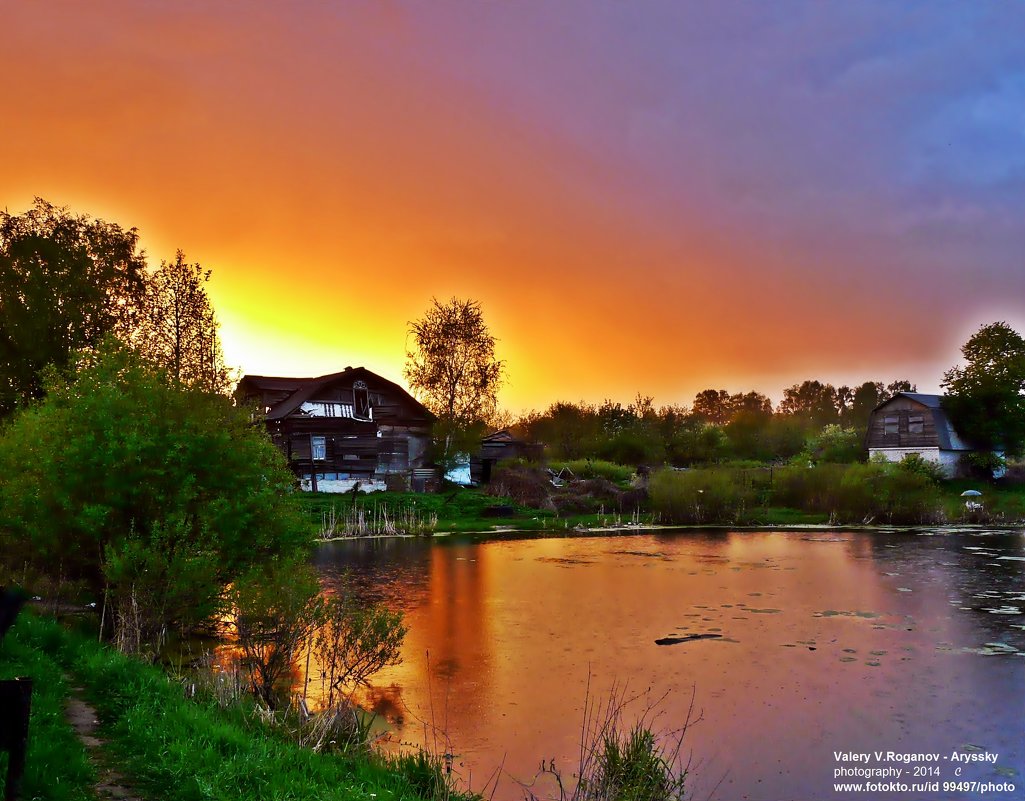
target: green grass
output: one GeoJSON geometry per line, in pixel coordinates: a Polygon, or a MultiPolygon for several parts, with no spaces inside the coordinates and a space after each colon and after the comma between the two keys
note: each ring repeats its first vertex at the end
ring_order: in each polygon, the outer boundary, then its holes
{"type": "MultiPolygon", "coordinates": [[[[33,679],[33,688],[28,749],[21,797],[25,799],[48,799],[54,801],[83,801],[93,798],[92,789],[95,777],[84,748],[65,719],[64,706],[69,690],[61,667],[45,655],[33,641],[40,642],[52,635],[41,626],[39,621],[23,613],[0,646],[0,680],[26,676],[33,679]]],[[[6,753],[0,760],[0,787],[6,778],[6,753]]]]}
{"type": "Polygon", "coordinates": [[[550,462],[549,467],[557,473],[563,468],[569,468],[578,479],[586,479],[603,478],[623,486],[628,486],[636,471],[633,467],[599,459],[576,459],[578,460],[550,462]]]}
{"type": "Polygon", "coordinates": [[[170,801],[260,801],[317,800],[345,801],[375,797],[379,801],[421,798],[413,787],[417,777],[405,777],[394,764],[378,756],[320,755],[291,743],[244,706],[222,709],[212,703],[185,699],[181,688],[157,668],[134,661],[83,636],[69,633],[55,623],[24,614],[12,629],[13,641],[4,651],[15,656],[3,666],[16,665],[48,687],[33,712],[33,748],[29,758],[34,783],[25,798],[84,799],[91,774],[81,748],[63,721],[62,707],[68,689],[59,676],[66,670],[84,685],[87,699],[96,706],[101,719],[100,735],[109,741],[106,747],[119,770],[145,797],[170,801]],[[62,795],[53,790],[57,786],[71,788],[62,795]]]}
{"type": "MultiPolygon", "coordinates": [[[[437,515],[436,533],[489,531],[497,527],[513,527],[524,530],[539,530],[555,526],[562,527],[566,518],[557,518],[554,512],[534,509],[519,505],[508,499],[487,495],[477,489],[465,488],[454,488],[440,493],[381,492],[358,496],[356,502],[368,509],[385,506],[392,510],[414,507],[423,515],[437,515]],[[485,509],[496,506],[511,506],[514,511],[513,515],[498,517],[484,515],[485,509]]],[[[318,531],[324,514],[333,507],[339,516],[352,507],[353,499],[351,494],[303,493],[297,497],[312,528],[318,531]]],[[[579,516],[589,520],[596,515],[579,516]]],[[[579,521],[572,517],[574,526],[579,521]]]]}
{"type": "MultiPolygon", "coordinates": [[[[387,505],[393,509],[414,505],[426,514],[438,515],[435,533],[485,533],[501,529],[512,529],[523,532],[605,527],[616,523],[614,515],[590,513],[560,515],[550,510],[540,510],[518,505],[508,499],[493,497],[473,488],[454,488],[442,493],[376,493],[359,497],[358,503],[387,505]],[[513,506],[514,515],[501,517],[484,516],[487,506],[513,506]]],[[[975,480],[959,479],[940,483],[938,490],[939,500],[948,525],[970,522],[997,525],[1011,525],[1025,521],[1025,484],[991,483],[975,480]],[[959,494],[966,489],[977,489],[983,492],[984,514],[965,515],[964,499],[959,494]]],[[[677,521],[709,525],[826,525],[831,520],[829,512],[806,510],[787,506],[766,495],[775,495],[768,483],[768,471],[711,468],[679,474],[715,474],[728,483],[736,480],[755,484],[755,493],[745,504],[743,515],[697,521],[677,521]]],[[[315,532],[319,527],[322,513],[333,505],[339,514],[353,503],[351,495],[340,495],[303,493],[298,498],[315,532]]],[[[661,518],[642,515],[642,522],[657,521],[661,518]]],[[[785,478],[786,469],[777,470],[777,481],[785,478]]],[[[662,515],[661,522],[669,524],[673,516],[662,515]]]]}
{"type": "Polygon", "coordinates": [[[784,507],[763,507],[752,512],[752,523],[761,526],[821,525],[829,525],[829,514],[816,513],[784,507]]]}
{"type": "Polygon", "coordinates": [[[972,521],[1004,525],[1013,525],[1025,522],[1025,484],[1010,484],[1003,481],[990,483],[983,480],[963,479],[956,479],[943,482],[940,487],[943,498],[943,507],[950,522],[972,521]],[[976,500],[983,504],[983,513],[974,515],[966,514],[965,500],[960,493],[970,489],[978,490],[984,494],[976,500]]]}

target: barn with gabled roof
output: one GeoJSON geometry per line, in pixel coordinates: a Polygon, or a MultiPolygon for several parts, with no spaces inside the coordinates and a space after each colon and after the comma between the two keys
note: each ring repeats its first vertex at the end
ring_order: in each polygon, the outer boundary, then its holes
{"type": "Polygon", "coordinates": [[[957,431],[943,407],[943,396],[923,393],[900,392],[876,407],[871,414],[866,437],[866,445],[870,457],[881,456],[889,461],[901,461],[905,456],[916,454],[939,465],[948,477],[959,475],[963,470],[963,456],[975,450],[957,431]]]}

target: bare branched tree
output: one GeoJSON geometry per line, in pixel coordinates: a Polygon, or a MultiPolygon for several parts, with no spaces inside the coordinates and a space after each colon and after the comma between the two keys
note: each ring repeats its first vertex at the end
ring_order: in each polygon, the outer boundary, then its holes
{"type": "Polygon", "coordinates": [[[332,598],[325,604],[323,622],[318,631],[314,648],[324,674],[329,706],[344,700],[359,686],[366,684],[369,677],[385,667],[398,664],[401,660],[401,648],[407,629],[402,623],[403,615],[377,605],[361,605],[349,599],[332,598]]]}

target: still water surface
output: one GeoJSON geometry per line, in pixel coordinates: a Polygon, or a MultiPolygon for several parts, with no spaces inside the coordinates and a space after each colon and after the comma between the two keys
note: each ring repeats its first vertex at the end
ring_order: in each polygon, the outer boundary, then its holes
{"type": "MultiPolygon", "coordinates": [[[[478,791],[499,775],[496,801],[520,799],[543,759],[572,774],[586,695],[601,698],[615,683],[662,700],[660,723],[670,728],[683,723],[693,694],[703,719],[689,729],[684,749],[693,756],[690,797],[761,801],[867,798],[834,790],[835,752],[940,753],[941,782],[955,777],[946,756],[969,745],[999,755],[996,765],[965,767],[962,779],[1015,783],[1016,793],[988,795],[995,799],[1025,798],[1025,536],[1020,532],[698,532],[691,530],[620,536],[544,538],[471,542],[441,538],[348,541],[323,545],[315,558],[327,592],[338,588],[346,572],[356,593],[405,612],[408,629],[402,665],[377,674],[372,701],[395,725],[395,739],[452,750],[458,774],[478,791]],[[723,635],[661,647],[656,639],[689,634],[723,635]]],[[[881,798],[977,798],[976,793],[887,793],[881,798]]]]}

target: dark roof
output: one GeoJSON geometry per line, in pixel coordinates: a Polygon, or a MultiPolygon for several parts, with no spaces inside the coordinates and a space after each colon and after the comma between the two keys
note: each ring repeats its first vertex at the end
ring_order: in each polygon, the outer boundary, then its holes
{"type": "Polygon", "coordinates": [[[280,420],[291,414],[328,384],[340,380],[370,379],[374,384],[383,385],[393,390],[399,397],[404,399],[427,420],[433,420],[435,416],[400,386],[362,367],[348,368],[340,372],[312,378],[294,378],[245,375],[239,384],[248,383],[259,389],[291,391],[290,395],[271,407],[267,414],[267,420],[280,420]]]}
{"type": "Polygon", "coordinates": [[[905,392],[899,392],[896,396],[903,396],[918,402],[932,409],[941,409],[944,396],[932,394],[905,392]]]}
{"type": "Polygon", "coordinates": [[[502,429],[483,437],[481,442],[509,442],[518,441],[509,431],[508,429],[502,429]]]}
{"type": "Polygon", "coordinates": [[[266,391],[293,391],[299,388],[302,384],[316,379],[306,378],[282,377],[252,375],[247,374],[239,381],[240,387],[244,382],[257,390],[266,391]]]}
{"type": "Polygon", "coordinates": [[[880,409],[898,398],[907,398],[933,409],[941,409],[944,396],[932,394],[905,392],[898,392],[877,405],[873,411],[880,409]]]}

